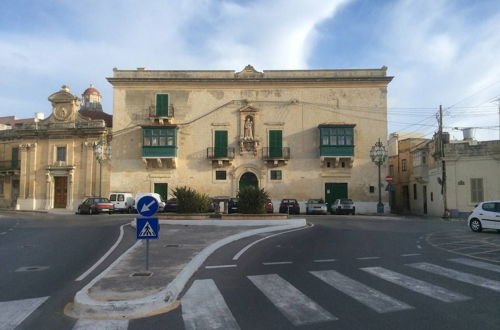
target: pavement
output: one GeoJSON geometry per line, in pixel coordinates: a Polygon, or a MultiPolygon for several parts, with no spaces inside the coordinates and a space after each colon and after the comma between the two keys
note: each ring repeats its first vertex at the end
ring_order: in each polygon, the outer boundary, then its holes
{"type": "MultiPolygon", "coordinates": [[[[306,226],[306,219],[290,219],[288,220],[160,220],[159,239],[149,241],[149,272],[146,272],[146,244],[144,240],[139,240],[105,270],[91,281],[75,295],[73,304],[68,305],[65,312],[70,316],[81,319],[130,319],[149,316],[175,309],[179,304],[178,297],[195,272],[213,252],[224,245],[243,238],[270,232],[283,231],[306,226]]],[[[135,228],[135,220],[131,223],[135,228]]]]}

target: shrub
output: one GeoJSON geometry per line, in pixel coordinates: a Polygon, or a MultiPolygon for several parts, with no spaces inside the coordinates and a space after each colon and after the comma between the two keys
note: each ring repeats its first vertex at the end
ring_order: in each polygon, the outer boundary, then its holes
{"type": "Polygon", "coordinates": [[[178,204],[178,213],[203,213],[208,212],[209,204],[209,199],[208,195],[200,193],[190,188],[184,186],[182,187],[178,187],[173,190],[173,195],[177,198],[178,204]]]}
{"type": "Polygon", "coordinates": [[[259,214],[266,213],[266,203],[269,198],[268,193],[264,189],[260,189],[257,187],[251,186],[242,188],[238,193],[239,203],[240,212],[246,214],[259,214]]]}

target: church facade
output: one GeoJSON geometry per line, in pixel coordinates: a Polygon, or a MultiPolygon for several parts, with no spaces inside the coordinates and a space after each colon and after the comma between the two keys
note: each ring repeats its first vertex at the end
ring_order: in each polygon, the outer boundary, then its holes
{"type": "Polygon", "coordinates": [[[134,70],[115,70],[108,80],[113,86],[113,156],[110,190],[129,192],[158,192],[168,199],[176,186],[187,186],[212,196],[235,196],[240,188],[247,185],[254,185],[265,189],[270,195],[276,210],[282,198],[294,198],[303,204],[310,198],[322,198],[331,203],[338,198],[350,198],[355,201],[358,211],[376,212],[378,171],[369,156],[370,147],[379,139],[385,142],[387,134],[387,87],[392,78],[386,75],[387,68],[359,70],[268,70],[260,72],[248,66],[241,71],[152,71],[141,68],[134,70]]]}
{"type": "Polygon", "coordinates": [[[13,121],[0,130],[0,208],[9,208],[23,210],[47,210],[58,209],[75,210],[84,198],[92,196],[107,196],[109,184],[109,162],[104,161],[106,146],[110,142],[111,124],[112,116],[101,112],[99,92],[91,87],[84,92],[83,99],[92,97],[87,104],[97,102],[100,106],[94,105],[89,109],[79,109],[80,99],[71,93],[67,86],[63,86],[61,90],[48,97],[53,110],[46,120],[41,112],[35,118],[13,121]]]}

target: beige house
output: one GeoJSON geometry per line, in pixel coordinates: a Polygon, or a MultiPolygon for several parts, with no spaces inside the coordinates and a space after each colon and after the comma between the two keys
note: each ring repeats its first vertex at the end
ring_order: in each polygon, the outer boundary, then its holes
{"type": "Polygon", "coordinates": [[[476,141],[472,139],[467,139],[460,141],[450,141],[444,144],[444,158],[439,157],[439,149],[438,138],[434,139],[421,148],[413,151],[413,157],[416,161],[412,178],[411,185],[416,193],[412,205],[412,211],[416,214],[427,214],[435,216],[441,216],[445,214],[444,195],[446,195],[447,208],[451,217],[465,217],[479,202],[500,199],[500,141],[476,141]],[[441,185],[443,181],[442,159],[444,160],[446,177],[446,191],[443,195],[441,185]],[[422,159],[427,159],[427,162],[422,162],[422,159]]]}
{"type": "Polygon", "coordinates": [[[111,191],[136,192],[157,192],[170,199],[172,189],[179,186],[188,186],[211,196],[235,196],[241,186],[255,185],[268,191],[277,209],[281,198],[295,198],[303,203],[310,198],[323,198],[331,203],[337,198],[349,197],[355,201],[359,212],[376,212],[378,197],[375,187],[378,179],[377,168],[370,160],[369,153],[371,146],[379,139],[384,140],[387,135],[387,86],[392,78],[386,75],[386,68],[359,70],[276,70],[256,71],[251,65],[240,71],[154,71],[141,68],[134,70],[115,70],[108,80],[113,86],[114,119],[112,148],[113,152],[111,191]]]}
{"type": "MultiPolygon", "coordinates": [[[[111,129],[111,116],[103,113],[78,111],[80,99],[72,94],[67,86],[63,86],[61,90],[48,97],[52,107],[52,113],[47,119],[43,119],[43,114],[37,113],[36,118],[25,120],[15,120],[0,131],[0,207],[24,210],[43,210],[60,209],[75,210],[79,203],[86,197],[99,195],[100,189],[105,197],[109,191],[109,162],[105,162],[101,165],[96,159],[95,149],[104,147],[111,129]]],[[[87,90],[83,97],[90,93],[96,92],[87,90]]]]}

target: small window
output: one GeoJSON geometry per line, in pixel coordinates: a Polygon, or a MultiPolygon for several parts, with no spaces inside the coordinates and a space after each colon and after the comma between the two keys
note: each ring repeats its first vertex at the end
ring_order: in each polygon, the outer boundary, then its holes
{"type": "Polygon", "coordinates": [[[404,158],[401,162],[401,167],[402,171],[407,171],[407,160],[405,159],[404,158]]]}
{"type": "Polygon", "coordinates": [[[326,165],[327,168],[330,168],[331,166],[331,162],[327,162],[326,165]]]}
{"type": "Polygon", "coordinates": [[[373,186],[369,186],[369,191],[370,193],[374,193],[375,191],[375,187],[373,186]]]}
{"type": "Polygon", "coordinates": [[[120,201],[124,201],[124,195],[123,194],[119,194],[117,200],[120,201]]]}
{"type": "Polygon", "coordinates": [[[417,185],[415,184],[413,184],[413,196],[414,200],[417,200],[417,185]]]}
{"type": "Polygon", "coordinates": [[[471,178],[471,202],[482,202],[484,198],[483,187],[483,179],[481,178],[471,178]]]}
{"type": "Polygon", "coordinates": [[[271,170],[271,180],[282,180],[282,171],[280,170],[271,170]]]}
{"type": "Polygon", "coordinates": [[[58,161],[62,161],[62,162],[66,161],[66,147],[57,147],[57,155],[56,160],[58,161]]]}
{"type": "Polygon", "coordinates": [[[426,165],[426,156],[424,155],[422,155],[422,164],[425,165],[426,165]]]}
{"type": "Polygon", "coordinates": [[[430,200],[433,201],[433,192],[431,192],[430,195],[430,200]]]}
{"type": "Polygon", "coordinates": [[[227,172],[225,171],[216,171],[216,180],[226,180],[227,174],[227,172]]]}
{"type": "Polygon", "coordinates": [[[111,200],[109,201],[116,201],[116,194],[111,194],[109,199],[111,200]]]}
{"type": "Polygon", "coordinates": [[[341,167],[344,168],[345,168],[345,162],[341,162],[341,167]]]}

